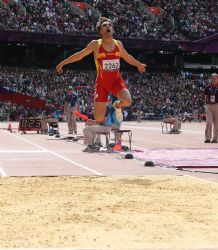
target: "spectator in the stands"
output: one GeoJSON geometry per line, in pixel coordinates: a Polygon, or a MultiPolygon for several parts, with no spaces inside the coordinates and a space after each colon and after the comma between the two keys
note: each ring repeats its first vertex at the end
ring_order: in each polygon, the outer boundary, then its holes
{"type": "Polygon", "coordinates": [[[43,113],[44,113],[44,115],[41,119],[41,127],[42,133],[47,133],[48,131],[48,125],[46,124],[57,123],[58,123],[58,113],[51,100],[48,100],[48,101],[43,113]]]}
{"type": "Polygon", "coordinates": [[[171,0],[162,0],[158,1],[150,0],[130,0],[91,1],[89,0],[83,1],[88,3],[91,7],[96,9],[95,14],[92,9],[88,8],[84,10],[78,10],[73,2],[52,0],[48,1],[24,0],[17,0],[18,4],[10,0],[8,5],[0,5],[0,30],[12,30],[38,32],[65,33],[76,34],[96,35],[94,24],[99,15],[106,16],[112,20],[117,28],[115,36],[122,37],[148,39],[171,40],[180,40],[189,39],[194,40],[206,37],[217,32],[217,22],[218,18],[216,8],[218,3],[214,0],[202,1],[193,0],[189,1],[171,0]],[[161,10],[156,14],[149,12],[148,6],[157,7],[161,10]]]}

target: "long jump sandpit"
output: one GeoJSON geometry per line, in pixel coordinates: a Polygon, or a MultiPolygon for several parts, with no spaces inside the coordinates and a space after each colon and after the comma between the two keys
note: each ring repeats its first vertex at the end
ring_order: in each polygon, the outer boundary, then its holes
{"type": "Polygon", "coordinates": [[[212,248],[218,249],[218,184],[186,176],[139,176],[93,177],[18,177],[0,178],[0,248],[62,248],[85,249],[206,249],[212,248]]]}

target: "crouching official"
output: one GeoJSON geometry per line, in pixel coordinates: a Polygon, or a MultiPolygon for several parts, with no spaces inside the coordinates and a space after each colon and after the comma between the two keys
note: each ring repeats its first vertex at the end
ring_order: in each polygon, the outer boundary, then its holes
{"type": "Polygon", "coordinates": [[[93,152],[97,149],[95,149],[95,145],[97,145],[101,146],[101,138],[99,133],[110,133],[111,131],[111,129],[119,129],[121,124],[116,118],[115,112],[115,108],[112,105],[112,101],[110,100],[109,99],[108,104],[106,110],[105,120],[104,124],[96,124],[98,123],[94,120],[88,120],[87,122],[87,126],[83,129],[84,139],[84,144],[88,146],[82,151],[85,152],[93,152]],[[96,141],[95,139],[96,137],[96,141]]]}
{"type": "Polygon", "coordinates": [[[170,133],[174,134],[172,133],[179,133],[181,128],[181,121],[175,116],[175,112],[173,108],[171,107],[171,103],[169,99],[166,100],[166,104],[163,108],[163,114],[164,118],[163,122],[172,124],[173,126],[173,127],[170,132],[170,133]]]}
{"type": "Polygon", "coordinates": [[[41,129],[43,133],[47,133],[48,132],[48,128],[47,124],[54,123],[58,123],[58,113],[56,109],[50,100],[47,103],[46,107],[45,105],[44,115],[42,119],[41,120],[41,129]]]}

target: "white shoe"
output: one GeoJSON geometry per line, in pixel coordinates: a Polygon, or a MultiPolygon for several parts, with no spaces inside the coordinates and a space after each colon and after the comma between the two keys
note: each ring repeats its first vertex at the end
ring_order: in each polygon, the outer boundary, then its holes
{"type": "Polygon", "coordinates": [[[117,121],[122,122],[123,120],[123,116],[122,109],[120,108],[116,108],[115,104],[116,106],[116,100],[113,104],[113,106],[115,109],[115,114],[117,121]]]}

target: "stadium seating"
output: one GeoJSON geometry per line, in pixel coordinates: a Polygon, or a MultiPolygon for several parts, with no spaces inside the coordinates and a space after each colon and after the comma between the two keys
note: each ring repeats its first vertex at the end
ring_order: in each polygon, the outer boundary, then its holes
{"type": "Polygon", "coordinates": [[[99,15],[110,17],[115,24],[115,33],[116,37],[122,37],[146,39],[150,39],[169,40],[173,39],[180,40],[196,40],[213,34],[217,32],[218,17],[214,6],[217,4],[215,0],[204,1],[200,1],[201,8],[199,8],[199,1],[195,0],[190,1],[166,0],[155,1],[149,0],[135,0],[131,1],[125,0],[115,0],[105,1],[101,0],[93,1],[76,1],[78,2],[52,0],[46,1],[24,0],[11,0],[6,7],[0,4],[0,30],[11,30],[26,31],[41,32],[64,33],[77,34],[96,35],[95,24],[99,15]],[[18,11],[23,8],[26,11],[18,11]]]}

